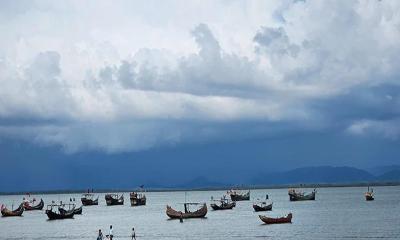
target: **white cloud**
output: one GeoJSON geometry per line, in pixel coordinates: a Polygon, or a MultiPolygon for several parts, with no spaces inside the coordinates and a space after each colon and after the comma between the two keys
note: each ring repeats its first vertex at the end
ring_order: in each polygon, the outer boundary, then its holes
{"type": "MultiPolygon", "coordinates": [[[[212,137],[208,134],[199,134],[204,129],[215,129],[215,124],[253,121],[259,124],[279,123],[300,127],[329,128],[330,123],[342,121],[330,110],[316,109],[315,105],[322,101],[328,102],[351,94],[361,87],[373,91],[378,86],[399,85],[400,39],[400,3],[396,1],[372,1],[267,1],[242,1],[226,2],[205,1],[185,3],[174,1],[159,2],[105,1],[77,1],[4,2],[0,17],[0,29],[5,35],[0,41],[0,119],[29,119],[44,123],[40,126],[27,126],[23,129],[13,126],[2,126],[0,134],[19,137],[28,136],[37,142],[62,145],[69,152],[98,148],[113,152],[145,149],[154,146],[193,140],[200,135],[205,140],[212,137]],[[198,127],[199,121],[204,128],[198,127]]],[[[374,119],[372,111],[370,116],[353,116],[343,122],[354,121],[348,132],[362,134],[376,124],[375,120],[357,122],[357,119],[374,119]]],[[[385,91],[379,92],[384,100],[390,95],[391,109],[399,106],[399,91],[385,91]]],[[[378,124],[381,130],[400,114],[394,111],[378,124]]],[[[379,106],[386,113],[390,111],[388,103],[382,100],[379,106]]],[[[225,135],[223,131],[212,131],[213,138],[225,135]]],[[[351,105],[345,104],[332,111],[339,111],[351,105]]]]}

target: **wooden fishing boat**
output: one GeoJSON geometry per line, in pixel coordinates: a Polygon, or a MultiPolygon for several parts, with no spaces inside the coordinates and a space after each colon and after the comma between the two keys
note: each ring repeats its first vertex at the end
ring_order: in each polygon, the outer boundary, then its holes
{"type": "Polygon", "coordinates": [[[30,205],[33,204],[35,199],[31,201],[25,201],[24,204],[24,208],[26,211],[41,210],[42,210],[44,206],[44,202],[43,199],[40,199],[40,202],[35,206],[30,205]]]}
{"type": "Polygon", "coordinates": [[[83,206],[99,205],[98,204],[98,196],[95,200],[94,198],[94,194],[90,193],[84,193],[86,194],[82,194],[81,201],[83,206]]]}
{"type": "Polygon", "coordinates": [[[184,203],[184,212],[175,210],[171,207],[167,205],[166,209],[166,213],[169,218],[173,219],[177,219],[196,218],[203,218],[206,216],[207,212],[207,205],[204,203],[184,203]],[[193,205],[201,205],[201,207],[194,211],[190,211],[189,207],[193,205]]]}
{"type": "Polygon", "coordinates": [[[232,201],[229,201],[229,199],[223,198],[219,199],[221,200],[213,200],[219,203],[214,203],[210,204],[211,208],[214,210],[228,210],[232,209],[236,206],[236,202],[232,201]]]}
{"type": "Polygon", "coordinates": [[[63,214],[68,213],[72,211],[76,216],[76,214],[81,215],[82,213],[82,206],[78,208],[75,208],[75,206],[73,203],[73,207],[68,210],[65,209],[65,205],[64,205],[61,207],[59,207],[59,211],[60,213],[62,212],[65,213],[63,214]]]}
{"type": "Polygon", "coordinates": [[[7,217],[22,216],[23,212],[24,212],[24,208],[23,204],[20,204],[18,208],[14,210],[11,210],[7,209],[3,204],[1,207],[1,213],[3,217],[7,217]]]}
{"type": "Polygon", "coordinates": [[[63,207],[59,207],[58,210],[60,213],[65,215],[66,214],[74,213],[75,215],[75,211],[74,207],[73,209],[66,210],[65,207],[65,206],[61,206],[63,207]]]}
{"type": "Polygon", "coordinates": [[[368,189],[366,193],[365,194],[366,201],[373,201],[374,199],[374,193],[372,188],[371,187],[371,191],[369,187],[368,188],[368,189]]]}
{"type": "Polygon", "coordinates": [[[146,197],[144,193],[131,192],[130,194],[130,198],[131,206],[135,206],[146,205],[146,197]]]}
{"type": "Polygon", "coordinates": [[[278,224],[287,223],[291,223],[292,217],[292,213],[289,213],[286,217],[274,218],[269,217],[261,215],[259,215],[259,218],[266,224],[278,224]]]}
{"type": "Polygon", "coordinates": [[[75,213],[74,212],[74,208],[69,210],[66,210],[64,209],[65,205],[61,204],[50,204],[52,205],[48,205],[46,211],[46,215],[48,216],[49,220],[69,219],[73,218],[75,213]],[[58,209],[58,213],[56,210],[53,209],[58,209]]]}
{"type": "Polygon", "coordinates": [[[266,211],[271,211],[272,209],[273,203],[267,204],[267,202],[260,202],[258,203],[253,203],[253,210],[254,208],[255,212],[266,211]]]}
{"type": "Polygon", "coordinates": [[[288,193],[290,201],[302,201],[311,200],[315,200],[316,190],[314,189],[311,193],[307,194],[303,192],[297,191],[294,189],[289,189],[288,193]]]}
{"type": "Polygon", "coordinates": [[[106,194],[105,197],[106,202],[107,206],[119,205],[123,205],[124,203],[124,198],[123,193],[120,197],[118,194],[106,194]]]}
{"type": "Polygon", "coordinates": [[[250,200],[250,190],[246,193],[242,193],[239,191],[235,190],[231,190],[226,193],[230,195],[232,201],[243,201],[250,200]]]}
{"type": "Polygon", "coordinates": [[[82,213],[82,206],[81,206],[78,208],[74,209],[74,214],[76,214],[81,215],[82,213]]]}

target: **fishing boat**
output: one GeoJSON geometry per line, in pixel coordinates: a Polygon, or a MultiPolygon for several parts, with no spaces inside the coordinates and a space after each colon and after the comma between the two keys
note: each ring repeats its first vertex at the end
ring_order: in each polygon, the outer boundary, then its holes
{"type": "Polygon", "coordinates": [[[144,193],[132,192],[130,194],[130,198],[131,206],[135,206],[146,205],[146,197],[144,193]]]}
{"type": "Polygon", "coordinates": [[[368,188],[368,189],[366,193],[365,194],[366,201],[373,201],[374,199],[374,193],[372,188],[371,187],[371,191],[369,187],[368,188]]]}
{"type": "Polygon", "coordinates": [[[118,194],[106,194],[105,197],[106,202],[107,206],[119,205],[123,205],[124,203],[124,198],[123,193],[120,197],[118,194]]]}
{"type": "Polygon", "coordinates": [[[83,206],[99,205],[98,204],[98,196],[95,200],[94,198],[94,194],[90,193],[84,193],[86,194],[82,194],[81,201],[83,206]]]}
{"type": "Polygon", "coordinates": [[[24,199],[23,204],[24,202],[24,208],[26,211],[41,210],[42,210],[44,206],[44,202],[43,199],[40,199],[40,202],[35,206],[33,205],[36,200],[34,199],[31,201],[24,199]]]}
{"type": "Polygon", "coordinates": [[[224,197],[219,200],[211,200],[217,202],[215,203],[210,204],[211,208],[214,210],[227,210],[232,209],[236,206],[236,202],[235,201],[231,201],[228,199],[224,197]]]}
{"type": "Polygon", "coordinates": [[[24,212],[24,208],[23,204],[20,204],[18,208],[14,210],[11,210],[7,209],[3,204],[1,207],[1,213],[3,217],[9,217],[18,216],[22,216],[23,212],[24,212]]]}
{"type": "Polygon", "coordinates": [[[67,210],[64,209],[65,205],[63,204],[50,204],[52,205],[47,205],[46,214],[48,216],[49,220],[69,219],[73,218],[75,213],[74,212],[74,208],[67,210]]]}
{"type": "Polygon", "coordinates": [[[257,199],[257,202],[253,202],[253,209],[256,211],[254,212],[265,211],[271,211],[273,203],[267,203],[268,199],[269,199],[269,195],[267,193],[265,196],[265,201],[261,201],[260,199],[257,199]]]}
{"type": "Polygon", "coordinates": [[[207,207],[206,203],[184,203],[184,212],[175,210],[171,207],[167,205],[166,209],[166,213],[169,218],[173,219],[177,219],[196,218],[203,218],[206,216],[207,212],[207,207]],[[190,210],[190,206],[199,206],[197,205],[201,205],[201,207],[194,211],[192,211],[190,210]]]}
{"type": "Polygon", "coordinates": [[[70,213],[71,211],[75,214],[80,215],[82,214],[82,206],[78,208],[75,207],[75,204],[64,204],[60,207],[59,208],[59,212],[63,212],[64,214],[66,213],[70,213]],[[68,208],[70,209],[66,210],[66,206],[70,206],[68,208]]]}
{"type": "Polygon", "coordinates": [[[290,213],[285,217],[273,218],[261,215],[259,215],[259,218],[266,224],[278,224],[287,223],[291,223],[292,217],[292,213],[290,213]]]}
{"type": "Polygon", "coordinates": [[[81,215],[82,213],[82,206],[80,206],[80,207],[75,209],[74,211],[74,215],[75,214],[81,215]]]}
{"type": "Polygon", "coordinates": [[[253,208],[255,212],[266,211],[271,211],[272,209],[273,203],[268,203],[265,201],[263,202],[253,203],[253,208]]]}
{"type": "Polygon", "coordinates": [[[294,189],[289,189],[288,193],[290,201],[302,201],[311,200],[315,200],[316,190],[314,189],[311,193],[307,194],[303,192],[299,191],[297,191],[294,189]]]}
{"type": "Polygon", "coordinates": [[[245,193],[241,193],[240,191],[236,190],[231,190],[226,193],[229,195],[230,195],[232,201],[243,201],[250,200],[250,189],[249,191],[245,193]]]}
{"type": "Polygon", "coordinates": [[[68,204],[62,203],[60,200],[60,203],[58,207],[59,212],[64,214],[74,212],[75,214],[75,204],[73,203],[68,204]],[[67,209],[68,206],[68,211],[67,209]]]}

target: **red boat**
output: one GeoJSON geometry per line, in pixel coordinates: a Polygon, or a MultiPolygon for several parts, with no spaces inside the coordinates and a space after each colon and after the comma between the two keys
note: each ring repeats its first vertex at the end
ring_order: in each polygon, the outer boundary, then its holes
{"type": "Polygon", "coordinates": [[[289,213],[286,217],[274,218],[269,217],[265,216],[259,215],[259,218],[266,224],[278,224],[287,223],[291,223],[292,217],[292,213],[289,213]]]}

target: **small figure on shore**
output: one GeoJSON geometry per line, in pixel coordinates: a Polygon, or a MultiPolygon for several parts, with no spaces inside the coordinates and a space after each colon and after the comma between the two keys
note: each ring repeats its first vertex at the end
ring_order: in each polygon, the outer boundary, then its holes
{"type": "Polygon", "coordinates": [[[183,223],[183,213],[181,211],[180,216],[180,222],[183,223]]]}
{"type": "Polygon", "coordinates": [[[109,236],[110,240],[114,239],[113,238],[113,229],[112,225],[110,225],[109,236]]]}
{"type": "Polygon", "coordinates": [[[98,234],[97,240],[103,240],[103,235],[101,229],[99,229],[98,234]]]}
{"type": "Polygon", "coordinates": [[[136,240],[136,236],[134,227],[133,226],[132,231],[131,240],[136,240]]]}

